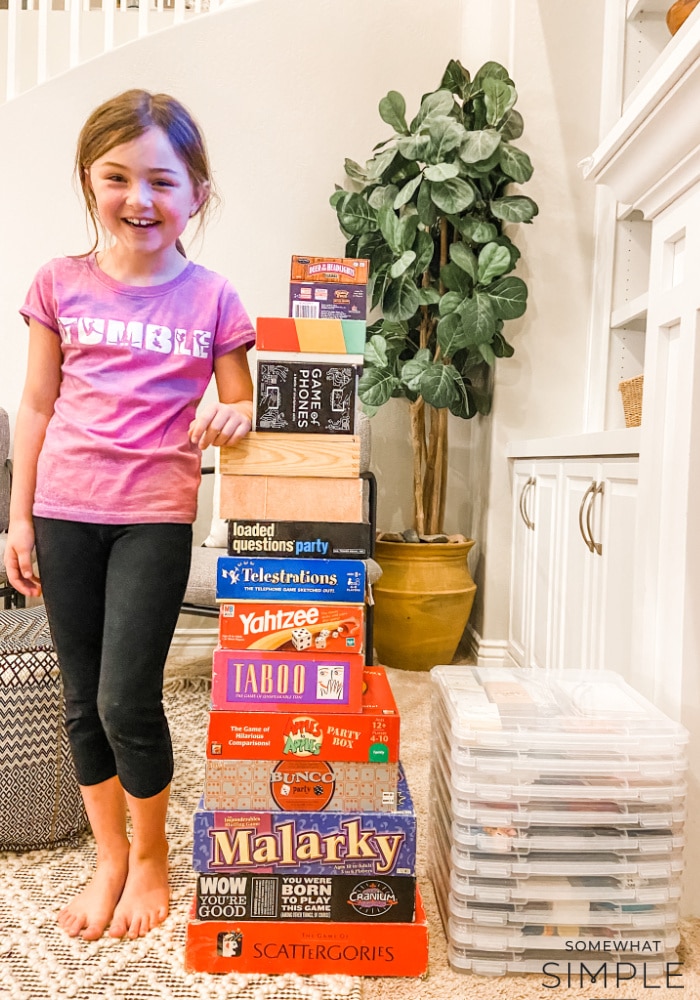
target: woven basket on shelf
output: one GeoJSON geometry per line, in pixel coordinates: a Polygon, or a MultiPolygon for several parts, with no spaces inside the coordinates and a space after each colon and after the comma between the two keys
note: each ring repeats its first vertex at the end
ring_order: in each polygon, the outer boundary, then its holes
{"type": "Polygon", "coordinates": [[[641,425],[643,388],[644,376],[640,375],[633,378],[627,379],[620,382],[618,387],[621,394],[626,427],[635,427],[641,425]]]}

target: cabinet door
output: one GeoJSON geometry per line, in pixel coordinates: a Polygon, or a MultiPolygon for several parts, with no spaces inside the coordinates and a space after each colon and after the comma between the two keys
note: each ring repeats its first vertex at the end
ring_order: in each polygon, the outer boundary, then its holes
{"type": "Polygon", "coordinates": [[[616,671],[631,682],[632,678],[631,648],[632,642],[634,563],[637,496],[638,461],[632,460],[628,462],[601,462],[600,484],[602,489],[594,500],[593,530],[594,538],[600,540],[600,554],[596,560],[594,615],[592,632],[594,637],[593,660],[603,668],[616,671]]]}
{"type": "Polygon", "coordinates": [[[519,665],[524,665],[526,659],[529,631],[528,620],[532,549],[532,534],[531,521],[527,511],[527,504],[532,498],[534,463],[527,461],[515,461],[513,468],[512,545],[509,630],[509,645],[510,653],[519,665]]]}
{"type": "Polygon", "coordinates": [[[561,529],[558,555],[559,571],[556,598],[557,610],[554,667],[581,669],[597,666],[592,660],[594,619],[592,601],[595,571],[595,552],[592,548],[590,534],[596,530],[590,519],[594,512],[592,507],[600,469],[599,463],[583,460],[563,463],[561,490],[561,529]]]}
{"type": "Polygon", "coordinates": [[[558,468],[556,463],[535,461],[519,461],[514,463],[512,536],[513,542],[511,578],[509,650],[516,662],[523,666],[548,666],[551,661],[553,592],[557,525],[557,496],[558,468]]]}

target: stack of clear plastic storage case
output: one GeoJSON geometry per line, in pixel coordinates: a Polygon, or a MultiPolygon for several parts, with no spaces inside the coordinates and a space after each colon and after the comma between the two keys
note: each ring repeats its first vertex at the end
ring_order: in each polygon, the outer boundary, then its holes
{"type": "Polygon", "coordinates": [[[663,974],[676,959],[683,859],[688,733],[611,672],[550,671],[495,667],[483,668],[460,665],[438,666],[432,669],[431,848],[431,875],[448,940],[449,960],[454,969],[484,974],[539,973],[560,967],[568,972],[610,963],[631,962],[649,978],[663,974]]]}

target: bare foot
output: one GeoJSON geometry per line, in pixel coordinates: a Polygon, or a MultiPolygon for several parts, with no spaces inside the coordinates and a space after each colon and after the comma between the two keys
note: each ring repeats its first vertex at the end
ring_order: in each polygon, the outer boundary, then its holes
{"type": "Polygon", "coordinates": [[[130,853],[127,879],[108,931],[110,936],[135,938],[143,936],[164,921],[168,914],[169,907],[168,856],[167,842],[164,847],[154,854],[144,857],[136,856],[133,846],[130,853]]]}
{"type": "Polygon", "coordinates": [[[86,940],[95,940],[100,938],[112,919],[117,903],[121,896],[127,878],[128,864],[128,841],[125,841],[123,853],[98,856],[95,872],[88,886],[71,901],[58,915],[58,924],[72,937],[80,936],[86,940]]]}

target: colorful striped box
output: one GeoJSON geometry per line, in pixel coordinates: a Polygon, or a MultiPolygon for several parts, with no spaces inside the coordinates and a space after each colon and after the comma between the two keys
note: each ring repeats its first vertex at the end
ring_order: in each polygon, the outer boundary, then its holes
{"type": "Polygon", "coordinates": [[[257,323],[256,348],[263,351],[304,352],[326,354],[364,354],[366,335],[366,322],[361,320],[309,319],[278,317],[259,317],[257,323]]]}

